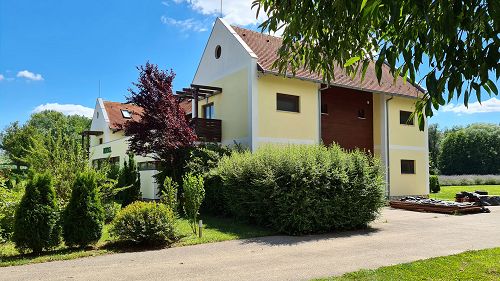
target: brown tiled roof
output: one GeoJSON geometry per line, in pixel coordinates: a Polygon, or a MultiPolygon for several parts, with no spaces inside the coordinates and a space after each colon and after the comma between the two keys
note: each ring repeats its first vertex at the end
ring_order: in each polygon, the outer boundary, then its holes
{"type": "MultiPolygon", "coordinates": [[[[389,71],[389,67],[384,63],[382,73],[382,78],[379,84],[375,74],[374,65],[375,64],[371,63],[362,82],[359,75],[353,79],[339,66],[334,67],[335,80],[331,84],[336,86],[360,89],[366,91],[381,92],[416,97],[424,90],[408,82],[404,83],[403,78],[398,78],[395,83],[392,75],[389,71]]],[[[231,26],[235,31],[258,57],[258,66],[265,72],[278,74],[278,70],[272,67],[273,62],[278,58],[278,50],[282,44],[282,38],[261,33],[235,26],[231,26]]],[[[311,72],[305,69],[299,69],[295,75],[296,78],[314,81],[321,83],[323,80],[320,74],[311,72]]]]}
{"type": "MultiPolygon", "coordinates": [[[[132,104],[121,103],[119,102],[104,101],[104,106],[107,113],[109,119],[110,129],[116,130],[120,130],[126,122],[130,120],[139,121],[143,112],[142,107],[132,104]],[[122,114],[121,110],[128,110],[131,114],[131,119],[124,118],[122,114]]],[[[187,114],[191,113],[191,101],[181,101],[180,106],[187,114]]]]}

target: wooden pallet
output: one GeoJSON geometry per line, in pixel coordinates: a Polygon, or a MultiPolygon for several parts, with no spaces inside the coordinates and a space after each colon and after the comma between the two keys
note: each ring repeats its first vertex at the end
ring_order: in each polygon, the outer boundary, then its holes
{"type": "Polygon", "coordinates": [[[431,204],[422,204],[410,202],[400,201],[390,201],[389,203],[391,207],[395,208],[408,210],[422,212],[429,212],[449,214],[464,214],[479,213],[483,211],[483,208],[480,206],[450,206],[431,204]]]}

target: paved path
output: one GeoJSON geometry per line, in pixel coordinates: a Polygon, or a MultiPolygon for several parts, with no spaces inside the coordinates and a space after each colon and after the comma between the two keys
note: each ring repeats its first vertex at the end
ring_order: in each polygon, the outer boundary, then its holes
{"type": "Polygon", "coordinates": [[[278,236],[225,242],[144,252],[115,254],[82,259],[4,268],[0,268],[0,280],[238,280],[306,280],[317,277],[336,275],[364,268],[373,268],[433,257],[453,254],[468,250],[496,247],[500,247],[500,207],[492,207],[492,213],[462,216],[453,216],[388,209],[384,209],[382,217],[373,224],[371,230],[328,235],[297,237],[278,236]]]}

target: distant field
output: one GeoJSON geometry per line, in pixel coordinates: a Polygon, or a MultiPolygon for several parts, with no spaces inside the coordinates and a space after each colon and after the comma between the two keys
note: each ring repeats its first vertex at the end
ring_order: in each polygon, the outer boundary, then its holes
{"type": "Polygon", "coordinates": [[[454,201],[455,197],[455,194],[464,191],[472,192],[476,190],[482,190],[487,191],[491,195],[500,195],[500,185],[474,185],[470,186],[441,186],[441,191],[435,194],[431,192],[430,196],[431,198],[454,201]]]}

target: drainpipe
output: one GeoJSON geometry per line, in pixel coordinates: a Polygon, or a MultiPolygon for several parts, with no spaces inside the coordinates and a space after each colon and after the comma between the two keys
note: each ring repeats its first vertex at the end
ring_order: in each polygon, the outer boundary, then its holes
{"type": "Polygon", "coordinates": [[[385,100],[386,105],[385,106],[385,110],[386,110],[385,114],[386,120],[385,119],[386,125],[386,160],[387,180],[387,197],[389,200],[391,195],[390,188],[390,159],[389,154],[390,156],[390,149],[389,128],[389,101],[393,99],[394,97],[395,96],[391,96],[390,98],[385,100]]]}

